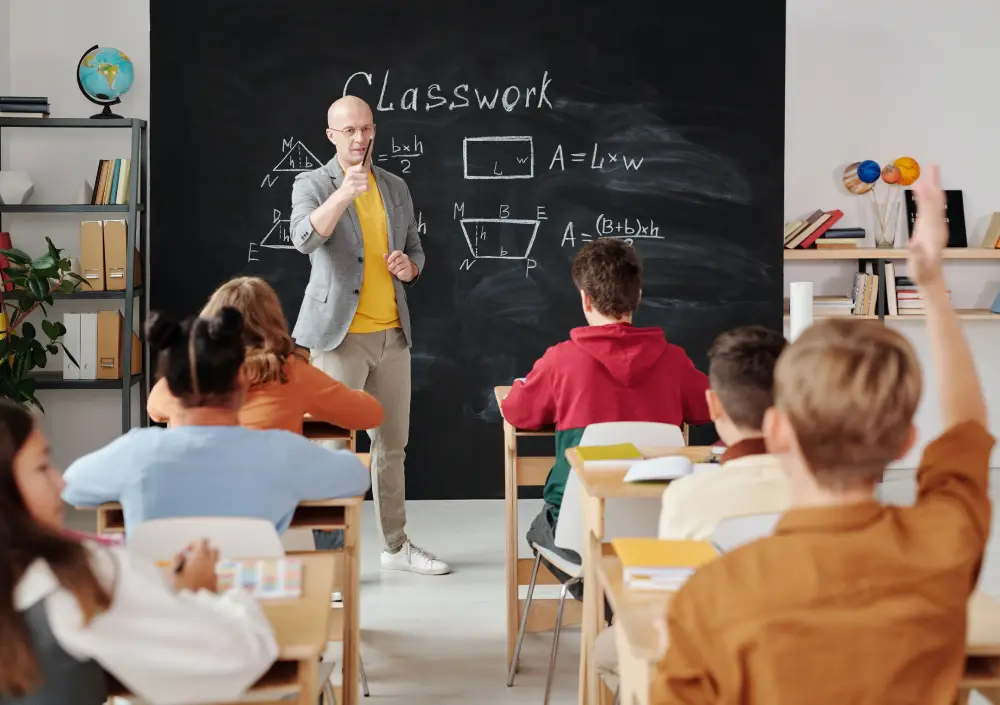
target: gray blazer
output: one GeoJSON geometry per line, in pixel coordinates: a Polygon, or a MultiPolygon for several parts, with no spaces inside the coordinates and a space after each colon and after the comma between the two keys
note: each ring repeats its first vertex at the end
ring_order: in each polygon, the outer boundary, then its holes
{"type": "MultiPolygon", "coordinates": [[[[312,171],[299,174],[294,180],[290,222],[291,240],[297,250],[309,255],[311,266],[310,276],[292,335],[298,345],[325,351],[337,348],[343,341],[356,313],[363,275],[363,240],[356,210],[353,204],[348,207],[328,238],[323,238],[311,227],[310,216],[341,184],[344,177],[343,170],[335,157],[325,165],[312,171]]],[[[373,167],[376,182],[384,204],[388,226],[389,251],[399,250],[405,253],[423,274],[425,259],[417,229],[417,223],[409,190],[403,179],[380,168],[373,167]]],[[[404,284],[394,277],[395,296],[402,328],[408,345],[412,345],[410,321],[404,284]]]]}

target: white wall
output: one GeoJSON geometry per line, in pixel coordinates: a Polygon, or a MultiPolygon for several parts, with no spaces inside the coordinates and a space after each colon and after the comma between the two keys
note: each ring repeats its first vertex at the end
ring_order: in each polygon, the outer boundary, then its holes
{"type": "MultiPolygon", "coordinates": [[[[147,118],[149,109],[149,3],[145,0],[13,0],[0,0],[0,87],[4,87],[4,64],[9,63],[9,95],[48,95],[53,117],[85,117],[101,111],[81,95],[75,80],[75,68],[82,54],[93,44],[120,48],[135,64],[135,85],[114,110],[122,116],[147,118]],[[9,5],[9,46],[3,23],[9,5]]],[[[99,158],[128,157],[129,137],[127,130],[23,130],[3,130],[3,168],[28,171],[35,184],[34,203],[70,203],[82,179],[93,180],[99,158]]],[[[56,462],[64,467],[75,458],[110,441],[120,433],[120,394],[113,391],[51,391],[38,394],[45,407],[44,427],[53,445],[56,462]]],[[[4,229],[11,231],[14,244],[32,253],[42,251],[46,234],[69,253],[77,256],[79,215],[4,215],[4,229]]],[[[55,314],[122,306],[113,300],[98,304],[75,301],[57,303],[55,314]]],[[[49,367],[61,368],[61,358],[49,363],[49,367]]],[[[137,388],[133,394],[133,407],[138,405],[137,388]]]]}
{"type": "MultiPolygon", "coordinates": [[[[843,224],[868,226],[861,199],[837,187],[844,164],[870,158],[882,163],[909,154],[923,164],[940,163],[945,188],[963,189],[970,246],[980,244],[990,212],[1000,211],[1000,179],[992,165],[1000,149],[1000,132],[996,128],[1000,99],[992,88],[1000,51],[995,35],[1000,7],[994,0],[964,0],[945,6],[937,0],[839,0],[835,2],[787,0],[785,212],[786,222],[818,208],[844,210],[843,224]]],[[[945,269],[955,304],[961,308],[989,308],[1000,287],[1000,263],[948,262],[945,269]]],[[[996,321],[966,321],[964,325],[974,349],[978,371],[987,392],[993,435],[1000,435],[1000,368],[994,363],[1000,346],[1000,318],[996,321]]],[[[920,320],[892,323],[915,343],[925,371],[925,394],[917,415],[922,445],[941,429],[924,324],[920,320]]],[[[798,263],[785,265],[786,294],[789,281],[814,280],[817,294],[849,293],[857,263],[798,263]]],[[[919,456],[915,450],[899,466],[913,468],[919,456]]],[[[995,451],[993,466],[1000,466],[1000,450],[995,451]]]]}
{"type": "MultiPolygon", "coordinates": [[[[860,202],[837,188],[837,172],[847,162],[870,157],[880,162],[908,153],[923,163],[940,162],[946,186],[964,189],[971,242],[980,240],[989,213],[1000,208],[992,157],[1000,150],[1000,132],[995,127],[1000,102],[991,86],[1000,51],[994,35],[1000,12],[993,0],[961,0],[943,12],[939,0],[841,0],[834,2],[787,0],[788,20],[786,87],[786,219],[820,207],[844,209],[844,224],[859,223],[860,202]]],[[[5,11],[9,13],[9,54],[0,47],[0,88],[4,88],[5,64],[9,64],[9,93],[48,94],[54,116],[82,116],[97,111],[77,90],[73,69],[80,55],[93,43],[119,47],[134,60],[137,81],[118,109],[120,114],[147,118],[149,106],[148,0],[92,0],[86,3],[63,0],[0,1],[0,40],[5,39],[5,11]]],[[[92,179],[97,159],[125,155],[126,137],[106,132],[71,133],[41,131],[4,138],[4,166],[28,170],[36,181],[35,203],[68,201],[82,178],[92,179]]],[[[46,392],[46,427],[54,437],[59,461],[63,463],[117,435],[118,401],[112,392],[46,392]]],[[[963,307],[987,307],[1000,286],[1000,265],[954,262],[947,265],[956,304],[963,307]]],[[[994,433],[1000,435],[1000,367],[988,364],[990,352],[1000,349],[1000,323],[966,322],[989,395],[994,433]]],[[[5,217],[18,245],[35,250],[44,233],[72,252],[76,249],[76,219],[69,217],[5,217]]],[[[846,293],[853,277],[847,264],[797,264],[786,267],[786,281],[814,279],[820,293],[846,293]]],[[[917,418],[924,441],[941,428],[931,379],[917,418]]],[[[927,346],[921,321],[895,324],[915,341],[925,366],[927,346]]],[[[916,458],[912,454],[903,465],[912,467],[916,458]]]]}
{"type": "MultiPolygon", "coordinates": [[[[9,0],[0,0],[0,47],[5,47],[9,46],[9,0]]],[[[10,52],[0,48],[0,95],[10,95],[7,90],[9,86],[9,72],[10,52]]]]}

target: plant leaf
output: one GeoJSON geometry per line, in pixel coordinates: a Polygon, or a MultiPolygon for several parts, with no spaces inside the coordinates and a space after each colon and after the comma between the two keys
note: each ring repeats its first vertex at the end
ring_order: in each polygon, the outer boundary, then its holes
{"type": "Polygon", "coordinates": [[[26,321],[20,326],[20,331],[22,336],[27,339],[35,339],[36,333],[34,326],[30,322],[26,321]]]}
{"type": "Polygon", "coordinates": [[[49,354],[54,355],[58,354],[59,350],[59,346],[53,343],[49,343],[51,344],[46,345],[46,349],[49,354]]]}
{"type": "Polygon", "coordinates": [[[19,265],[27,265],[31,263],[31,258],[28,254],[17,248],[10,248],[8,249],[0,249],[0,254],[8,259],[9,262],[19,265]]]}
{"type": "Polygon", "coordinates": [[[47,363],[47,357],[44,349],[40,346],[32,349],[32,361],[35,367],[41,368],[45,368],[47,363]]]}
{"type": "Polygon", "coordinates": [[[59,335],[57,325],[48,319],[43,319],[41,322],[41,327],[46,336],[51,340],[56,339],[59,335]]]}
{"type": "Polygon", "coordinates": [[[79,363],[77,362],[75,358],[65,345],[65,344],[59,341],[58,345],[62,348],[63,352],[68,358],[75,366],[79,367],[79,363]]]}
{"type": "Polygon", "coordinates": [[[36,300],[44,299],[48,293],[48,287],[45,279],[36,275],[31,275],[28,280],[28,289],[36,300]]]}
{"type": "Polygon", "coordinates": [[[35,270],[58,269],[58,258],[53,256],[52,254],[45,254],[30,262],[30,266],[35,270]]]}

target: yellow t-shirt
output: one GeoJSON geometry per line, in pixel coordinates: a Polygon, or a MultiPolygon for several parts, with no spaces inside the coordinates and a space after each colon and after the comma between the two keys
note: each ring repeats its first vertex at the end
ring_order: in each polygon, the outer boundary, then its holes
{"type": "Polygon", "coordinates": [[[372,333],[400,326],[392,273],[388,269],[383,256],[389,252],[387,220],[383,202],[373,173],[369,171],[369,190],[353,200],[362,232],[364,253],[363,276],[357,311],[348,331],[355,333],[372,333]]]}

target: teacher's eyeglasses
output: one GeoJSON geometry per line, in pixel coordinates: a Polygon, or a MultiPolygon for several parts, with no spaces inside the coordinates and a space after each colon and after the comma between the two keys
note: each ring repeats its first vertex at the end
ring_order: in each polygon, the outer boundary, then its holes
{"type": "Polygon", "coordinates": [[[353,138],[359,133],[366,138],[371,136],[374,131],[374,125],[367,125],[360,128],[358,128],[351,126],[343,128],[344,129],[328,128],[332,131],[339,132],[349,139],[353,138]]]}

